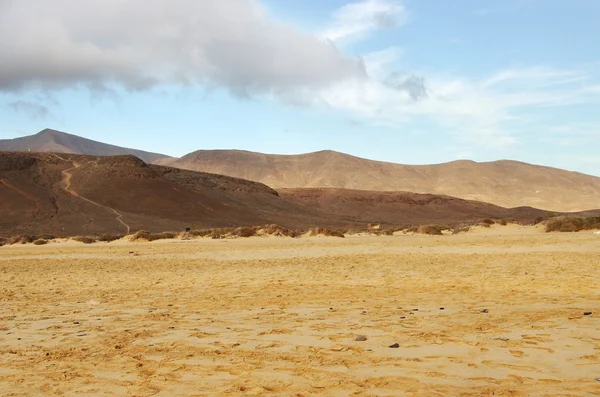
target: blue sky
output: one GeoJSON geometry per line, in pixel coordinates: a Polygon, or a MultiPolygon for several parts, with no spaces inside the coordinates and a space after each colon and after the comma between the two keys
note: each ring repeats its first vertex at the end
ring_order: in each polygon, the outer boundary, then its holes
{"type": "Polygon", "coordinates": [[[83,5],[75,0],[0,0],[0,52],[4,55],[0,72],[0,139],[28,135],[48,127],[105,142],[178,156],[199,149],[242,149],[272,153],[296,153],[332,149],[367,158],[411,164],[429,164],[465,158],[480,161],[511,159],[558,167],[600,176],[600,28],[597,23],[600,2],[594,0],[554,1],[518,0],[491,1],[377,0],[352,1],[330,0],[221,0],[217,2],[186,0],[90,0],[83,5]]]}

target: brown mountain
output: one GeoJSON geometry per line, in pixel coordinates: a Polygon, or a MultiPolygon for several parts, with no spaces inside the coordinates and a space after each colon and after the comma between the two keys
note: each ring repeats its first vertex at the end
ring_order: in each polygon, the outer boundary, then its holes
{"type": "Polygon", "coordinates": [[[49,129],[46,129],[34,135],[18,138],[0,140],[0,151],[21,151],[44,152],[69,153],[102,156],[127,155],[133,155],[149,163],[164,158],[169,158],[169,156],[161,154],[126,148],[99,142],[78,136],[49,129]]]}
{"type": "Polygon", "coordinates": [[[306,188],[310,187],[356,189],[378,191],[404,191],[445,195],[491,203],[505,207],[531,206],[547,210],[569,212],[600,208],[600,178],[575,172],[507,160],[480,163],[464,160],[432,165],[405,165],[364,159],[333,151],[326,151],[297,155],[274,155],[234,150],[201,150],[189,154],[177,160],[170,160],[168,165],[180,168],[222,174],[264,183],[275,188],[306,188]]]}
{"type": "Polygon", "coordinates": [[[268,224],[274,223],[291,228],[326,227],[365,227],[367,223],[382,223],[388,225],[411,225],[427,223],[446,224],[474,221],[486,218],[501,218],[529,222],[548,213],[531,208],[506,209],[490,204],[436,195],[426,195],[402,192],[374,192],[337,189],[295,189],[278,192],[260,183],[219,175],[148,164],[133,156],[90,156],[73,154],[0,152],[0,235],[31,234],[49,233],[60,236],[112,232],[126,232],[138,229],[147,229],[151,231],[180,230],[184,228],[225,227],[268,224]]]}

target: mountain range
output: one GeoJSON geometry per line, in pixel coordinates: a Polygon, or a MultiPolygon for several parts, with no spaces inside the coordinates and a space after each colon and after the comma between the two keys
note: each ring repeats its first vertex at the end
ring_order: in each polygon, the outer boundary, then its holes
{"type": "Polygon", "coordinates": [[[478,221],[487,218],[532,222],[535,218],[547,216],[547,211],[526,207],[509,209],[486,203],[446,196],[403,192],[377,192],[361,190],[331,189],[284,189],[279,192],[261,183],[221,175],[185,170],[146,163],[134,156],[93,156],[61,153],[23,152],[0,152],[0,238],[20,234],[52,234],[58,236],[110,233],[123,234],[142,229],[155,231],[247,226],[274,224],[296,229],[323,227],[365,228],[368,223],[380,223],[386,226],[408,226],[424,224],[442,224],[447,225],[478,221]]]}
{"type": "MultiPolygon", "coordinates": [[[[438,218],[448,221],[459,221],[478,216],[502,215],[497,208],[538,208],[545,211],[574,212],[600,208],[600,178],[571,171],[507,160],[477,163],[473,161],[463,160],[431,165],[406,165],[365,159],[329,150],[297,155],[275,155],[236,150],[199,150],[179,158],[106,144],[54,130],[46,129],[32,136],[0,141],[0,151],[13,152],[30,152],[41,169],[49,170],[46,157],[34,155],[39,152],[57,153],[112,157],[122,155],[135,156],[141,160],[126,179],[143,169],[168,175],[186,175],[190,178],[199,178],[200,184],[209,180],[198,175],[215,174],[255,182],[276,192],[278,199],[304,207],[302,211],[295,207],[293,212],[314,220],[327,219],[330,224],[367,221],[380,222],[387,220],[392,223],[431,222],[438,218]],[[496,210],[491,211],[482,204],[492,204],[496,210]],[[390,213],[402,210],[404,215],[398,216],[390,213]],[[193,172],[184,174],[174,168],[193,172]],[[365,202],[376,207],[372,210],[365,202]],[[334,221],[332,214],[339,216],[334,221]],[[484,208],[483,213],[476,208],[484,208]]],[[[115,161],[110,167],[105,164],[102,172],[87,180],[80,189],[102,188],[115,196],[111,200],[124,196],[131,187],[125,182],[117,186],[115,181],[101,177],[121,169],[115,161]]],[[[55,176],[52,183],[52,197],[61,192],[60,177],[55,176]]],[[[84,161],[70,156],[64,166],[84,161]]],[[[271,218],[256,216],[253,221],[267,221],[271,218]]],[[[219,221],[209,225],[226,224],[219,215],[219,221]]],[[[282,219],[294,224],[286,214],[282,219]]],[[[86,164],[92,162],[103,162],[100,160],[85,160],[86,164]]],[[[4,178],[5,171],[0,170],[0,179],[4,178]]],[[[196,219],[188,215],[180,219],[196,219]]],[[[533,215],[532,211],[526,210],[527,216],[533,215]]],[[[143,188],[147,193],[155,190],[143,188]]]]}

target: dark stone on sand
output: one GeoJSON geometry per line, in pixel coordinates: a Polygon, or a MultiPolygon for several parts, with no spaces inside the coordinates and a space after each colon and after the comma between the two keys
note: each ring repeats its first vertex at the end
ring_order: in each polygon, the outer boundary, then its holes
{"type": "Polygon", "coordinates": [[[400,319],[405,319],[406,317],[405,316],[401,316],[400,319]]]}
{"type": "Polygon", "coordinates": [[[390,344],[389,348],[398,348],[401,346],[397,343],[395,343],[391,345],[390,344]]]}
{"type": "Polygon", "coordinates": [[[592,312],[587,311],[589,312],[584,312],[584,315],[587,316],[592,314],[592,312]]]}
{"type": "Polygon", "coordinates": [[[355,341],[366,341],[367,339],[368,338],[364,335],[358,335],[357,337],[356,335],[355,341]]]}
{"type": "Polygon", "coordinates": [[[439,311],[440,310],[445,310],[445,308],[444,307],[440,307],[439,311]]]}
{"type": "Polygon", "coordinates": [[[488,309],[485,309],[481,310],[481,313],[487,313],[490,311],[488,309]]]}
{"type": "Polygon", "coordinates": [[[413,309],[413,311],[420,311],[418,310],[420,309],[417,308],[413,309]]]}
{"type": "Polygon", "coordinates": [[[80,322],[76,321],[75,321],[72,323],[76,325],[81,323],[80,322]]]}

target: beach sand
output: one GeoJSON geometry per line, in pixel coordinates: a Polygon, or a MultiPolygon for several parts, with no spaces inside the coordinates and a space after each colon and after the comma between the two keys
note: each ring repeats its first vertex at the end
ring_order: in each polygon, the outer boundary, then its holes
{"type": "Polygon", "coordinates": [[[271,237],[227,240],[160,241],[151,243],[116,242],[85,245],[74,242],[53,242],[44,246],[13,246],[0,248],[0,395],[5,396],[484,396],[600,396],[600,272],[600,237],[592,233],[544,234],[537,229],[512,225],[450,236],[423,236],[276,238],[271,237]]]}

